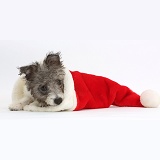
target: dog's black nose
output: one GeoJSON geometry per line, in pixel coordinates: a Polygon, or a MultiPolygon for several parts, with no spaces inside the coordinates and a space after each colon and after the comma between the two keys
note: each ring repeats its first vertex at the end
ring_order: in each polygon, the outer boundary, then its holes
{"type": "Polygon", "coordinates": [[[55,100],[54,98],[54,103],[58,105],[62,103],[62,98],[56,98],[55,100]]]}

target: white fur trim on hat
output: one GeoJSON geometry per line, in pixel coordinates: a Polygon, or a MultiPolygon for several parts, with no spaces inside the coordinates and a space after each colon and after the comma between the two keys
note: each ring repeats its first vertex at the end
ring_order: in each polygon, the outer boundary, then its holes
{"type": "Polygon", "coordinates": [[[160,97],[158,93],[152,90],[147,90],[143,92],[140,97],[140,100],[143,106],[149,108],[155,108],[159,106],[160,104],[160,97]]]}

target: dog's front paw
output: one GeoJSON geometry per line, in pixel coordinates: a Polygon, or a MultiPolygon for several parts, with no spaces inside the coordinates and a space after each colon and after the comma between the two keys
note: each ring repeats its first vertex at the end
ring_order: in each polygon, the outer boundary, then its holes
{"type": "Polygon", "coordinates": [[[29,105],[25,105],[27,106],[24,106],[23,110],[26,111],[32,111],[30,112],[34,111],[35,106],[29,105]]]}
{"type": "Polygon", "coordinates": [[[34,101],[34,102],[30,104],[23,107],[23,110],[26,111],[32,111],[30,112],[38,111],[38,109],[42,107],[39,107],[39,104],[37,101],[34,101]]]}
{"type": "Polygon", "coordinates": [[[23,110],[23,105],[20,103],[14,103],[16,104],[12,104],[9,106],[9,110],[12,111],[18,111],[23,110]]]}

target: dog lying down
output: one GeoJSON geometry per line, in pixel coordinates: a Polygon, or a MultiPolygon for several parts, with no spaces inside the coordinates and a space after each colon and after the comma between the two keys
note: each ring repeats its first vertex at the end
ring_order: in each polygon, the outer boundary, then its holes
{"type": "Polygon", "coordinates": [[[50,52],[41,63],[37,62],[31,64],[27,66],[20,67],[20,76],[15,85],[13,89],[12,98],[12,104],[8,107],[12,111],[18,111],[22,110],[29,111],[45,111],[49,112],[56,111],[76,111],[84,109],[88,109],[107,108],[111,105],[121,106],[138,107],[158,107],[160,103],[160,99],[159,95],[155,91],[149,90],[143,92],[140,96],[127,87],[119,84],[107,78],[84,73],[81,73],[77,71],[70,71],[63,66],[59,53],[50,52]]]}

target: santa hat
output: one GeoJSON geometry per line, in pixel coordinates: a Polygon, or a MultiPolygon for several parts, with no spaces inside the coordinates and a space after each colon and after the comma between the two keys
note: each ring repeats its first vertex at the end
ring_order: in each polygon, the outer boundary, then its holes
{"type": "Polygon", "coordinates": [[[158,107],[160,103],[160,98],[159,94],[154,91],[150,90],[147,90],[143,92],[140,97],[137,93],[136,93],[126,86],[121,85],[114,81],[105,77],[99,76],[78,72],[77,71],[75,72],[71,72],[74,83],[74,88],[76,93],[77,101],[77,105],[74,110],[88,109],[105,108],[110,107],[108,106],[114,105],[122,107],[128,106],[129,107],[158,107]]]}

